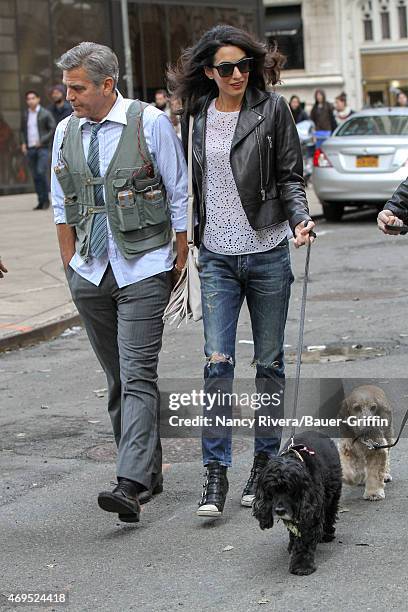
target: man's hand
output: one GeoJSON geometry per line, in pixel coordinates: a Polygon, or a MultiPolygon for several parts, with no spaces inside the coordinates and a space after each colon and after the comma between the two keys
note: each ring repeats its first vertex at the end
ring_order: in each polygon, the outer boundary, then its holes
{"type": "Polygon", "coordinates": [[[66,224],[58,224],[56,225],[61,257],[64,268],[64,271],[66,271],[71,260],[75,252],[75,238],[76,236],[74,228],[66,224]]]}
{"type": "Polygon", "coordinates": [[[176,241],[177,257],[175,267],[180,274],[186,263],[188,253],[187,236],[187,232],[177,232],[176,235],[176,241]]]}
{"type": "Polygon", "coordinates": [[[27,153],[27,146],[26,144],[22,144],[21,146],[21,150],[24,155],[28,154],[27,153]]]}
{"type": "Polygon", "coordinates": [[[399,226],[403,226],[403,221],[394,215],[391,211],[386,209],[379,212],[377,219],[377,224],[379,229],[384,233],[390,235],[397,235],[400,233],[399,226]],[[386,229],[385,225],[395,225],[395,230],[386,229]]]}
{"type": "Polygon", "coordinates": [[[188,253],[187,236],[187,232],[177,232],[176,235],[176,245],[177,255],[175,264],[172,271],[172,277],[173,287],[177,284],[183,269],[186,263],[188,253]]]}
{"type": "Polygon", "coordinates": [[[309,221],[305,227],[304,222],[299,223],[295,228],[294,233],[295,233],[294,240],[294,244],[297,249],[302,245],[314,242],[315,238],[310,235],[311,230],[315,227],[315,223],[313,221],[309,221]]]}
{"type": "Polygon", "coordinates": [[[8,271],[7,269],[2,262],[0,258],[0,278],[2,278],[4,277],[4,273],[7,273],[8,271]]]}

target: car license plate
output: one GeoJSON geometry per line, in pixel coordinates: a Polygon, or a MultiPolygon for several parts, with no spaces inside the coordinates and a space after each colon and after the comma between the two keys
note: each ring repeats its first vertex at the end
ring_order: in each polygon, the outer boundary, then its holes
{"type": "Polygon", "coordinates": [[[379,160],[378,156],[357,156],[356,161],[356,167],[359,168],[375,168],[379,166],[379,160]]]}

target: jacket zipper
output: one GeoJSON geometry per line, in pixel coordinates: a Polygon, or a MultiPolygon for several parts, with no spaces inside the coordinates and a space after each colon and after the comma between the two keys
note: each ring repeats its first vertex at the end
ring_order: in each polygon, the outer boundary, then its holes
{"type": "Polygon", "coordinates": [[[268,187],[270,180],[270,172],[271,156],[272,146],[273,148],[272,137],[269,135],[267,135],[268,146],[267,165],[267,170],[266,187],[268,187]]]}
{"type": "Polygon", "coordinates": [[[260,190],[262,202],[266,200],[266,194],[263,182],[263,175],[262,160],[261,149],[258,126],[255,129],[258,146],[259,159],[260,167],[260,178],[261,190],[260,190]]]}
{"type": "Polygon", "coordinates": [[[200,167],[200,168],[203,173],[203,167],[201,162],[196,152],[193,147],[193,155],[197,162],[200,167]]]}
{"type": "Polygon", "coordinates": [[[208,105],[206,105],[206,109],[204,115],[203,121],[202,136],[202,166],[200,163],[200,167],[202,172],[201,192],[200,205],[200,218],[199,235],[201,240],[203,235],[206,221],[206,217],[204,199],[204,183],[205,171],[206,149],[206,133],[207,117],[208,105]]]}

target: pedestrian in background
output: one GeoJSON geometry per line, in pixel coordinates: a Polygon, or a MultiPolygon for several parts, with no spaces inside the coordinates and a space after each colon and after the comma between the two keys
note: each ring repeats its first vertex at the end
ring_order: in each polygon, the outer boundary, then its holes
{"type": "Polygon", "coordinates": [[[405,92],[403,91],[399,91],[398,95],[397,93],[396,106],[399,107],[407,107],[408,105],[408,98],[405,92]]]}
{"type": "Polygon", "coordinates": [[[345,92],[341,92],[335,99],[334,108],[334,114],[337,125],[339,125],[351,116],[354,112],[347,104],[347,96],[345,92]]]}
{"type": "MultiPolygon", "coordinates": [[[[183,141],[186,150],[189,116],[194,116],[193,139],[193,180],[196,210],[199,217],[199,263],[205,343],[204,391],[207,396],[224,397],[210,411],[204,406],[204,414],[215,422],[217,416],[230,418],[232,414],[231,396],[235,365],[235,348],[238,317],[245,297],[250,313],[254,345],[253,365],[256,369],[256,389],[271,399],[275,393],[284,393],[284,364],[283,341],[291,286],[293,279],[290,262],[288,234],[292,228],[297,246],[307,243],[314,223],[310,219],[303,181],[303,164],[297,131],[287,102],[282,96],[266,91],[266,86],[277,84],[284,57],[275,49],[270,50],[248,33],[231,26],[221,25],[207,31],[195,45],[184,52],[179,63],[169,73],[170,88],[183,102],[183,141]]],[[[231,444],[231,428],[213,428],[209,425],[202,432],[203,465],[207,468],[197,515],[216,517],[222,515],[228,489],[227,468],[232,465],[231,444]]],[[[260,472],[270,457],[279,452],[282,431],[256,424],[253,466],[241,496],[242,506],[251,506],[260,472]]],[[[283,400],[279,406],[268,405],[263,409],[276,416],[283,407],[283,400]]]]}
{"type": "Polygon", "coordinates": [[[307,113],[304,109],[301,104],[300,98],[296,95],[292,95],[289,102],[290,109],[293,117],[296,124],[309,119],[309,117],[307,113]]]}
{"type": "Polygon", "coordinates": [[[83,42],[65,53],[58,62],[74,113],[57,126],[53,148],[52,199],[61,255],[73,299],[84,322],[91,345],[106,374],[108,386],[108,409],[118,450],[117,465],[117,484],[112,491],[102,491],[98,497],[99,506],[105,511],[118,513],[122,522],[139,522],[141,505],[163,490],[162,457],[159,429],[158,355],[161,348],[163,328],[163,314],[169,299],[173,266],[172,229],[177,233],[177,271],[183,270],[187,255],[186,223],[187,201],[187,171],[182,146],[167,116],[152,105],[122,97],[117,88],[119,70],[117,57],[109,47],[89,42],[83,42]]]}
{"type": "Polygon", "coordinates": [[[326,100],[326,93],[322,90],[319,89],[315,91],[315,102],[311,112],[311,118],[316,126],[316,130],[327,131],[331,133],[336,128],[336,122],[334,116],[332,105],[326,100]]]}
{"type": "Polygon", "coordinates": [[[0,184],[7,185],[11,182],[12,172],[12,157],[16,150],[16,145],[13,130],[5,120],[1,112],[0,113],[0,184]]]}
{"type": "Polygon", "coordinates": [[[34,210],[46,209],[50,206],[49,197],[49,151],[56,124],[52,114],[46,109],[41,106],[39,94],[35,90],[26,91],[25,98],[27,109],[23,115],[21,125],[21,149],[23,153],[27,158],[29,166],[33,179],[38,199],[38,203],[34,210]]]}
{"type": "Polygon", "coordinates": [[[320,89],[315,91],[315,102],[311,112],[310,117],[315,125],[316,148],[318,148],[331,134],[337,126],[333,111],[333,107],[326,99],[326,95],[324,91],[320,89]]]}
{"type": "Polygon", "coordinates": [[[62,84],[56,84],[50,91],[50,98],[52,99],[53,103],[49,105],[48,109],[52,114],[57,125],[61,120],[71,115],[72,111],[72,107],[65,98],[66,93],[65,88],[62,84]]]}
{"type": "Polygon", "coordinates": [[[170,118],[171,116],[171,108],[168,93],[165,89],[160,89],[155,92],[155,100],[154,104],[157,108],[163,112],[170,118]]]}
{"type": "Polygon", "coordinates": [[[172,123],[175,130],[177,136],[181,139],[181,121],[182,103],[180,99],[175,96],[171,96],[170,100],[170,104],[171,112],[170,119],[172,123]]]}

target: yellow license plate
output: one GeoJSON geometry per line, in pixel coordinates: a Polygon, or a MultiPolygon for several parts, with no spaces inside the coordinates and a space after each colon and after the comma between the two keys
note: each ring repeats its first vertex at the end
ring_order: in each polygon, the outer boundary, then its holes
{"type": "Polygon", "coordinates": [[[379,166],[379,160],[378,156],[357,156],[356,161],[356,167],[359,168],[375,168],[379,166]]]}

